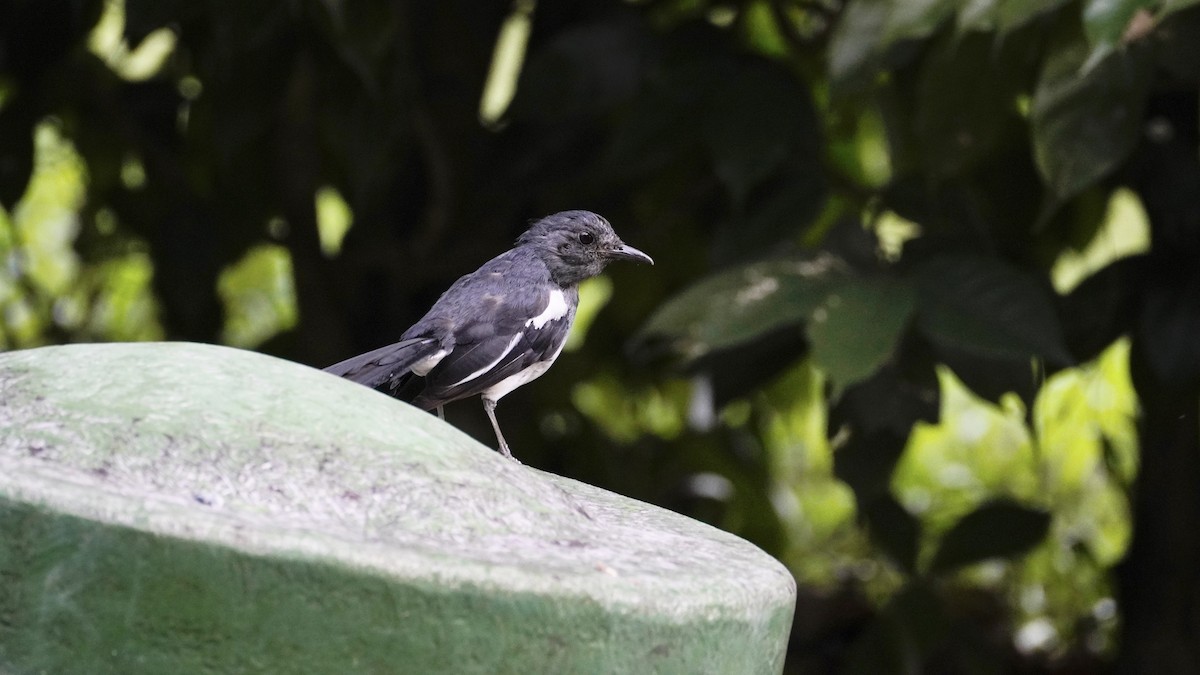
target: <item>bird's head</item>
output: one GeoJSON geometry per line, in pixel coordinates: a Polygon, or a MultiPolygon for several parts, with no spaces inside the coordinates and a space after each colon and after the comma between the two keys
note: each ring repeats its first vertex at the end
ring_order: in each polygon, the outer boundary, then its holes
{"type": "Polygon", "coordinates": [[[571,285],[600,274],[606,265],[613,260],[623,259],[653,264],[651,257],[639,250],[625,244],[614,231],[606,219],[589,211],[576,210],[562,212],[540,219],[517,239],[517,246],[531,246],[548,266],[553,280],[564,286],[571,285]]]}

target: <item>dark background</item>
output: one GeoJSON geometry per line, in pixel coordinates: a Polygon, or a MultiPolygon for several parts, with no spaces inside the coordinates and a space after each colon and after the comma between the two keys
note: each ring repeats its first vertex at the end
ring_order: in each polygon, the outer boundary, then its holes
{"type": "MultiPolygon", "coordinates": [[[[626,241],[655,257],[656,267],[612,266],[612,296],[587,332],[585,343],[536,383],[507,396],[498,413],[516,454],[528,463],[693,515],[743,535],[794,567],[802,582],[788,672],[1200,672],[1200,119],[1200,10],[1194,1],[885,0],[588,0],[505,4],[474,0],[250,3],[230,0],[126,0],[122,37],[134,47],[155,30],[169,28],[177,43],[159,70],[133,79],[87,44],[106,4],[97,0],[0,0],[0,203],[13,217],[4,221],[3,347],[143,336],[113,318],[112,271],[135,257],[152,265],[150,338],[230,342],[220,274],[257,247],[282,247],[297,316],[253,347],[318,367],[394,340],[452,280],[508,247],[531,219],[572,207],[604,213],[626,241]],[[1074,516],[1016,491],[992,493],[941,532],[894,494],[889,480],[918,426],[940,420],[939,363],[982,399],[1021,408],[1030,434],[1040,435],[1033,404],[1049,377],[1092,360],[1123,339],[1138,404],[1139,473],[1121,483],[1134,536],[1120,565],[1084,564],[1102,587],[1115,593],[1119,623],[1102,630],[1095,612],[1057,618],[1067,629],[1046,649],[1016,649],[1020,602],[1011,583],[981,583],[974,564],[1062,544],[1088,560],[1087,543],[1054,537],[1074,516]],[[779,398],[826,413],[835,481],[852,491],[859,556],[882,566],[882,586],[836,568],[811,576],[791,518],[774,497],[800,484],[768,436],[779,398]],[[35,128],[48,124],[73,145],[87,172],[71,248],[80,271],[68,287],[47,284],[27,262],[37,244],[18,216],[35,164],[35,128]],[[1148,216],[1150,248],[1100,265],[1065,294],[1050,283],[1054,261],[1093,242],[1115,190],[1136,196],[1148,216]],[[502,25],[514,15],[529,16],[529,37],[515,97],[499,120],[480,120],[480,102],[502,25]],[[353,226],[336,252],[321,249],[314,193],[333,187],[353,213],[353,226]],[[881,225],[891,218],[916,224],[900,255],[881,253],[881,225]]],[[[490,444],[490,431],[476,403],[452,405],[448,419],[490,444]]],[[[1101,432],[1095,442],[1110,452],[1116,441],[1101,432]]]]}

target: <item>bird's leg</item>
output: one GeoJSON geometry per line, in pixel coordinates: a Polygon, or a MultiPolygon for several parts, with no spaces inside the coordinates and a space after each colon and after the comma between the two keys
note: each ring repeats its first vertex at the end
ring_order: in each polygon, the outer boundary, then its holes
{"type": "Polygon", "coordinates": [[[439,418],[439,420],[445,421],[443,406],[440,405],[436,407],[437,415],[439,418]]]}
{"type": "Polygon", "coordinates": [[[499,445],[499,449],[502,454],[509,459],[521,463],[512,454],[502,434],[494,412],[497,402],[486,398],[482,398],[483,405],[486,413],[494,429],[499,445]]]}

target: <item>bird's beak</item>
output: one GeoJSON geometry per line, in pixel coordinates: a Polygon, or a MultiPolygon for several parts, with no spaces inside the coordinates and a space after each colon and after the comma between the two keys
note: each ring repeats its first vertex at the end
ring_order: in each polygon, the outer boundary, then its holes
{"type": "Polygon", "coordinates": [[[643,262],[652,265],[654,264],[653,259],[645,253],[631,246],[622,243],[609,251],[609,256],[614,259],[624,259],[639,262],[643,262]]]}

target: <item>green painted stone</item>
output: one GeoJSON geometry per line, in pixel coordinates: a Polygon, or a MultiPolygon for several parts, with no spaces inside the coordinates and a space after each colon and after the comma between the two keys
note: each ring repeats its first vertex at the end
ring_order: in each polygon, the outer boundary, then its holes
{"type": "Polygon", "coordinates": [[[19,673],[779,673],[796,597],[793,579],[777,561],[735,536],[662,509],[513,463],[431,416],[368,389],[306,367],[254,353],[206,345],[171,343],[63,346],[0,354],[0,671],[19,673]]]}

